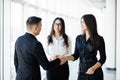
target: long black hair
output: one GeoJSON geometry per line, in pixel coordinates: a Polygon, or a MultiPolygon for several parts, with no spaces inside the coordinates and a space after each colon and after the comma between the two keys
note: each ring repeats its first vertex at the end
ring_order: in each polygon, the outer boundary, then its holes
{"type": "Polygon", "coordinates": [[[88,14],[84,15],[80,18],[83,19],[88,29],[90,34],[90,38],[93,43],[93,45],[95,48],[96,50],[99,46],[99,36],[97,30],[97,24],[95,16],[91,14],[88,14]]]}
{"type": "Polygon", "coordinates": [[[69,46],[68,41],[68,37],[66,33],[65,32],[65,23],[63,19],[59,17],[58,17],[56,18],[55,18],[52,24],[52,26],[50,34],[48,37],[48,46],[50,43],[54,43],[53,42],[52,36],[55,35],[54,26],[56,20],[60,20],[61,24],[61,28],[60,35],[62,35],[64,39],[64,46],[65,44],[67,48],[69,46]]]}

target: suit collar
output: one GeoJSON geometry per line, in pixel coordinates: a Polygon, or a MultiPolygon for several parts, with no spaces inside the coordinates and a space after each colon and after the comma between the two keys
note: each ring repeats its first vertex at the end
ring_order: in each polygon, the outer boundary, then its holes
{"type": "Polygon", "coordinates": [[[26,32],[25,35],[28,35],[32,37],[37,40],[37,38],[32,34],[28,32],[26,32]]]}

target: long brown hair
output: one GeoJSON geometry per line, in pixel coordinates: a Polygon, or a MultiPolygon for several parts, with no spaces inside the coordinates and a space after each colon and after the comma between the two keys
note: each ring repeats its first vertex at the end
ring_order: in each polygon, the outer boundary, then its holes
{"type": "Polygon", "coordinates": [[[68,37],[66,33],[65,32],[65,23],[63,19],[59,17],[58,17],[56,18],[55,18],[52,24],[52,26],[51,31],[49,36],[48,34],[48,45],[51,43],[53,43],[52,35],[55,35],[54,26],[56,20],[60,20],[61,24],[61,28],[60,35],[62,35],[64,39],[64,46],[65,44],[67,48],[69,46],[68,41],[68,37]]]}
{"type": "Polygon", "coordinates": [[[93,45],[95,48],[96,50],[99,46],[99,36],[97,30],[97,24],[95,16],[91,14],[87,14],[85,15],[84,15],[80,18],[83,19],[84,19],[84,21],[88,29],[90,34],[90,38],[93,43],[93,45]]]}

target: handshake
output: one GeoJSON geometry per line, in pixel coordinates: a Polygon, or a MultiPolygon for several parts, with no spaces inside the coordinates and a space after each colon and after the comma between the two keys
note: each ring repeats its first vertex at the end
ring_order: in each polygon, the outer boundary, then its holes
{"type": "Polygon", "coordinates": [[[60,65],[64,64],[67,60],[68,62],[68,57],[72,55],[54,55],[55,56],[51,56],[49,59],[50,61],[54,60],[58,58],[60,59],[60,65]]]}

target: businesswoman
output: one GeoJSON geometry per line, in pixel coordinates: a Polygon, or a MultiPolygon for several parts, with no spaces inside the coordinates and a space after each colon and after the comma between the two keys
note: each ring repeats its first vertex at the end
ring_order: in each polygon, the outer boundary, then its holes
{"type": "Polygon", "coordinates": [[[104,79],[103,74],[102,68],[101,68],[104,63],[105,63],[106,59],[105,45],[103,37],[98,34],[97,29],[97,25],[96,20],[94,16],[95,15],[89,14],[85,14],[87,15],[83,15],[81,19],[81,25],[83,32],[83,34],[77,36],[75,46],[75,50],[73,55],[66,56],[65,58],[68,60],[77,60],[79,57],[80,62],[79,65],[79,69],[78,80],[102,80],[104,79]],[[100,59],[97,59],[96,54],[97,56],[97,51],[99,51],[100,55],[100,59]]]}
{"type": "MultiPolygon", "coordinates": [[[[58,17],[54,19],[52,26],[50,35],[48,37],[48,43],[46,52],[49,60],[51,61],[57,58],[67,54],[71,53],[71,43],[70,39],[66,33],[65,32],[65,23],[63,19],[59,17],[58,17]]],[[[68,62],[66,62],[66,63],[53,69],[47,70],[47,80],[69,80],[69,69],[68,62]]]]}

